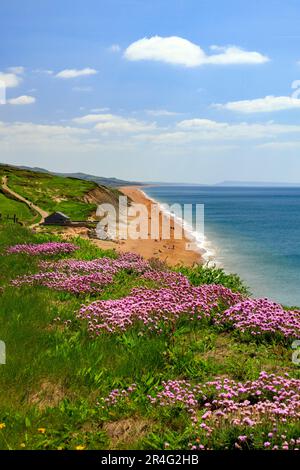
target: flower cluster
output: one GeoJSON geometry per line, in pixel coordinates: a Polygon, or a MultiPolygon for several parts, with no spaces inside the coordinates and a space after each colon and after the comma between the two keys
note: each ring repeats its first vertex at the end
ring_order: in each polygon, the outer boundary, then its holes
{"type": "Polygon", "coordinates": [[[123,253],[116,259],[105,257],[87,261],[86,260],[68,259],[59,260],[57,262],[41,261],[39,265],[42,270],[47,271],[60,271],[68,274],[102,272],[108,273],[113,275],[122,270],[129,272],[140,274],[150,269],[149,263],[137,254],[131,253],[123,253]]]}
{"type": "Polygon", "coordinates": [[[68,254],[73,252],[79,248],[72,243],[58,242],[45,242],[47,243],[33,244],[19,244],[8,247],[6,251],[7,254],[23,253],[28,254],[33,256],[40,255],[49,255],[64,254],[68,254]]]}
{"type": "Polygon", "coordinates": [[[119,404],[122,399],[130,397],[131,394],[136,390],[137,386],[134,382],[133,384],[126,389],[120,390],[121,389],[116,389],[112,390],[108,396],[108,397],[103,400],[104,402],[107,406],[111,406],[119,404]]]}
{"type": "MultiPolygon", "coordinates": [[[[221,305],[225,308],[235,304],[241,300],[241,295],[232,292],[231,290],[220,285],[204,285],[197,287],[189,286],[185,280],[181,286],[180,282],[175,288],[169,288],[151,289],[139,288],[133,289],[131,295],[121,299],[114,300],[96,301],[86,306],[82,306],[79,312],[78,317],[82,319],[87,319],[89,331],[93,334],[99,334],[102,330],[112,333],[120,331],[125,331],[134,324],[138,323],[142,326],[151,331],[162,332],[163,327],[172,326],[180,316],[188,314],[191,319],[202,319],[206,317],[210,318],[213,314],[214,310],[218,309],[221,305]]],[[[171,276],[172,283],[177,281],[171,276]]],[[[155,275],[152,279],[156,279],[155,275]]]]}
{"type": "Polygon", "coordinates": [[[113,282],[113,278],[111,274],[107,274],[99,272],[83,275],[78,274],[74,275],[67,275],[66,273],[56,272],[47,272],[45,273],[39,273],[31,275],[23,276],[12,281],[12,285],[17,287],[24,284],[33,285],[41,285],[56,290],[69,292],[74,294],[91,293],[100,292],[103,287],[113,282]]]}
{"type": "Polygon", "coordinates": [[[282,306],[267,299],[247,299],[231,307],[217,316],[216,323],[224,325],[225,324],[231,325],[243,333],[248,332],[254,336],[273,334],[279,334],[286,338],[300,338],[300,310],[284,310],[282,306]]]}
{"type": "Polygon", "coordinates": [[[190,288],[190,283],[187,277],[180,273],[169,271],[158,271],[150,270],[145,272],[142,276],[142,278],[152,281],[159,287],[168,287],[172,289],[185,288],[190,288]]]}
{"type": "MultiPolygon", "coordinates": [[[[163,384],[163,390],[158,393],[156,397],[149,397],[150,401],[161,406],[180,406],[185,408],[191,415],[198,438],[208,445],[214,433],[229,426],[243,429],[243,436],[239,436],[238,446],[241,446],[241,442],[247,442],[247,446],[251,446],[251,442],[253,438],[253,432],[257,426],[263,425],[268,428],[267,435],[268,439],[263,442],[263,446],[268,447],[265,442],[269,442],[271,447],[286,448],[291,444],[286,441],[286,436],[277,433],[279,425],[286,425],[297,422],[300,417],[300,398],[299,394],[300,380],[289,378],[287,373],[283,376],[261,372],[259,378],[256,380],[243,383],[225,378],[220,378],[202,385],[191,386],[189,382],[181,381],[167,382],[163,384]]],[[[299,445],[300,441],[297,435],[293,443],[299,445]]]]}
{"type": "MultiPolygon", "coordinates": [[[[261,372],[257,380],[240,382],[226,378],[217,378],[213,381],[195,385],[185,380],[172,380],[162,383],[162,387],[157,388],[148,398],[152,405],[166,411],[173,409],[185,410],[190,417],[193,431],[191,431],[195,444],[191,444],[193,449],[209,449],[217,435],[231,429],[231,435],[237,435],[234,447],[239,449],[255,447],[277,449],[298,449],[300,445],[300,436],[295,427],[288,439],[287,436],[288,430],[300,420],[300,380],[289,378],[288,374],[281,376],[261,372]]],[[[107,405],[117,405],[123,397],[128,397],[135,388],[130,387],[125,390],[114,390],[105,401],[107,405]]]]}
{"type": "Polygon", "coordinates": [[[139,274],[150,269],[148,262],[144,260],[139,256],[131,253],[127,253],[116,259],[106,258],[106,257],[89,261],[70,259],[63,259],[55,262],[41,261],[39,265],[42,271],[35,274],[21,276],[12,281],[12,285],[17,287],[25,284],[30,285],[41,285],[52,289],[69,292],[74,294],[93,293],[100,293],[103,287],[113,282],[113,276],[122,270],[139,274]]]}
{"type": "MultiPolygon", "coordinates": [[[[22,276],[11,282],[15,287],[24,284],[39,285],[76,294],[91,293],[100,293],[103,287],[113,282],[114,276],[121,271],[140,275],[143,280],[152,281],[154,285],[152,289],[139,288],[132,291],[130,295],[122,299],[101,301],[96,301],[89,305],[83,305],[78,314],[79,318],[88,320],[89,331],[95,335],[104,330],[110,332],[124,331],[138,322],[149,330],[161,332],[164,327],[169,328],[181,315],[188,315],[193,319],[209,318],[211,322],[217,325],[236,329],[242,333],[249,333],[254,336],[271,335],[279,335],[284,338],[300,338],[300,310],[284,310],[282,306],[267,299],[245,299],[241,294],[235,293],[221,285],[205,285],[193,287],[186,276],[178,272],[154,270],[150,263],[135,253],[125,253],[114,259],[106,257],[92,260],[62,259],[54,262],[40,261],[40,273],[22,276]]],[[[70,253],[78,248],[74,244],[52,242],[34,245],[16,245],[8,248],[7,252],[14,253],[45,254],[70,253]]]]}

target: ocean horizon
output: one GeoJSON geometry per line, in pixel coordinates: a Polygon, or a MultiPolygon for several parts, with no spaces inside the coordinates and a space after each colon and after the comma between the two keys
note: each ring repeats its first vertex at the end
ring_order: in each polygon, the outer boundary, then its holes
{"type": "MultiPolygon", "coordinates": [[[[250,289],[253,297],[267,297],[282,304],[292,306],[300,306],[300,293],[299,289],[300,269],[300,188],[294,187],[248,187],[192,186],[172,186],[156,185],[142,188],[146,195],[160,203],[175,204],[204,204],[205,242],[205,248],[209,253],[210,264],[215,264],[223,267],[225,271],[238,274],[244,281],[250,289]]],[[[193,222],[186,220],[189,225],[193,222]]]]}

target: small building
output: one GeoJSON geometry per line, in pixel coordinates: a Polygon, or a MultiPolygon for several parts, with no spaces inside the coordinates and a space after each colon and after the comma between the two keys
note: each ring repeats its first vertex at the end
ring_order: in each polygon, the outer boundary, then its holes
{"type": "Polygon", "coordinates": [[[70,217],[61,212],[55,212],[51,214],[44,219],[43,225],[69,225],[71,224],[71,220],[70,217]]]}

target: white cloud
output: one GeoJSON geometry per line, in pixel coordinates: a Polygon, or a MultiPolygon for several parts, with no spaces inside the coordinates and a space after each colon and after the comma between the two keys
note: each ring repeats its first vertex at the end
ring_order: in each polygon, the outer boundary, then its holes
{"type": "Polygon", "coordinates": [[[155,35],[154,37],[141,39],[131,44],[126,50],[124,54],[127,59],[132,61],[145,60],[149,60],[160,61],[175,64],[183,65],[189,67],[199,66],[205,59],[205,54],[200,47],[185,39],[176,36],[163,38],[155,35]]]}
{"type": "Polygon", "coordinates": [[[258,52],[252,51],[247,51],[236,46],[227,46],[225,47],[213,46],[210,48],[214,51],[219,52],[218,54],[214,54],[206,57],[206,63],[211,64],[220,65],[243,64],[261,64],[269,61],[268,57],[258,52]]]}
{"type": "Polygon", "coordinates": [[[36,99],[35,97],[26,95],[23,95],[21,96],[7,100],[7,103],[11,105],[27,105],[35,103],[36,99]]]}
{"type": "Polygon", "coordinates": [[[195,118],[191,119],[185,120],[178,122],[177,127],[188,130],[199,129],[205,129],[205,130],[226,128],[229,124],[228,123],[218,122],[212,120],[206,119],[195,118]]]}
{"type": "Polygon", "coordinates": [[[12,67],[9,67],[7,70],[12,73],[17,75],[21,75],[24,74],[25,70],[26,69],[22,66],[16,66],[12,67]]]}
{"type": "Polygon", "coordinates": [[[87,157],[103,155],[106,159],[108,155],[114,155],[118,159],[126,154],[140,156],[151,155],[172,157],[179,156],[183,157],[202,154],[208,157],[216,152],[221,155],[234,150],[238,156],[238,148],[241,156],[246,148],[251,151],[257,149],[262,152],[267,151],[266,155],[276,155],[276,151],[286,151],[290,153],[299,150],[300,125],[277,124],[273,122],[255,123],[241,122],[237,123],[221,122],[201,118],[187,119],[165,126],[112,114],[87,115],[73,119],[73,125],[57,124],[37,124],[29,122],[0,122],[0,152],[6,158],[11,155],[17,156],[21,155],[48,155],[52,158],[55,154],[61,158],[72,157],[78,153],[83,154],[87,157]],[[78,124],[85,124],[84,128],[78,124]]]}
{"type": "Polygon", "coordinates": [[[89,155],[99,156],[99,152],[103,152],[103,155],[108,155],[109,152],[118,152],[119,155],[134,148],[134,145],[129,138],[124,141],[123,134],[119,138],[114,134],[111,139],[105,135],[101,134],[93,129],[85,129],[74,126],[51,124],[40,124],[29,122],[0,122],[0,153],[6,157],[14,155],[17,158],[21,155],[31,159],[35,156],[39,157],[46,155],[51,159],[58,156],[64,159],[68,157],[73,159],[75,154],[83,154],[85,159],[89,155]]]}
{"type": "Polygon", "coordinates": [[[106,136],[125,133],[134,135],[136,140],[164,144],[181,144],[197,142],[223,143],[232,142],[255,142],[279,138],[281,136],[296,135],[300,133],[300,125],[284,124],[277,124],[271,121],[262,123],[249,123],[245,122],[233,123],[217,121],[200,118],[187,119],[176,122],[175,124],[171,123],[167,126],[158,126],[156,122],[148,122],[112,114],[103,113],[99,114],[89,114],[72,119],[74,123],[87,126],[90,131],[100,131],[106,136]]]}
{"type": "Polygon", "coordinates": [[[102,120],[108,119],[113,116],[110,114],[90,114],[80,117],[74,118],[73,121],[74,122],[78,124],[85,124],[96,123],[102,120]]]}
{"type": "Polygon", "coordinates": [[[3,82],[7,88],[14,87],[16,87],[21,83],[22,79],[17,75],[13,73],[6,73],[0,72],[0,82],[3,82]]]}
{"type": "Polygon", "coordinates": [[[19,154],[24,151],[43,153],[48,152],[52,153],[59,152],[63,154],[69,152],[75,152],[85,147],[88,132],[87,130],[69,126],[36,124],[31,122],[12,122],[10,123],[0,122],[0,150],[5,153],[15,153],[19,154]]]}
{"type": "Polygon", "coordinates": [[[290,141],[281,141],[267,142],[256,146],[257,148],[271,150],[280,150],[278,151],[287,150],[292,150],[296,149],[299,150],[300,146],[300,141],[294,141],[288,140],[290,141]]]}
{"type": "Polygon", "coordinates": [[[98,73],[95,69],[91,68],[86,68],[82,69],[66,69],[61,71],[55,75],[55,77],[65,79],[77,78],[77,77],[94,75],[98,73]]]}
{"type": "Polygon", "coordinates": [[[122,117],[118,116],[113,116],[113,117],[97,124],[96,123],[95,129],[101,131],[126,132],[133,133],[149,131],[155,129],[155,124],[150,124],[133,119],[126,119],[122,117]]]}
{"type": "Polygon", "coordinates": [[[134,42],[128,46],[124,54],[125,58],[132,61],[147,60],[157,61],[180,65],[188,67],[195,67],[207,64],[221,65],[240,64],[259,64],[269,61],[267,57],[258,52],[252,51],[246,51],[236,46],[231,46],[221,47],[213,46],[213,50],[216,50],[220,53],[207,55],[199,45],[195,44],[188,40],[177,36],[165,37],[155,36],[150,38],[144,38],[134,42]]]}
{"type": "Polygon", "coordinates": [[[246,113],[246,114],[255,113],[273,112],[278,111],[291,109],[300,108],[300,99],[287,96],[266,96],[266,97],[257,99],[229,102],[225,104],[220,104],[212,105],[215,107],[237,112],[246,113]]]}
{"type": "Polygon", "coordinates": [[[122,133],[127,132],[132,133],[143,132],[153,130],[157,127],[155,123],[148,123],[131,118],[125,118],[121,116],[117,115],[109,114],[89,114],[78,118],[74,118],[73,121],[78,124],[95,124],[94,129],[100,131],[107,133],[110,132],[117,132],[122,133]]]}
{"type": "Polygon", "coordinates": [[[282,135],[297,134],[300,132],[300,125],[284,124],[277,124],[273,122],[257,123],[248,123],[244,122],[236,123],[219,122],[206,119],[189,119],[177,123],[177,127],[182,133],[184,130],[185,138],[190,141],[193,140],[228,141],[254,141],[266,139],[275,138],[282,135]]]}
{"type": "Polygon", "coordinates": [[[157,117],[162,116],[173,116],[180,115],[181,113],[170,111],[163,109],[158,109],[156,110],[145,110],[145,112],[149,115],[157,117]]]}

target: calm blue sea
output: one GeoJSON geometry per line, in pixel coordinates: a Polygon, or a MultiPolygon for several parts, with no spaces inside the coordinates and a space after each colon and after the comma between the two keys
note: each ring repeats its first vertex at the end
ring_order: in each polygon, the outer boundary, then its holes
{"type": "Polygon", "coordinates": [[[300,188],[261,188],[178,186],[156,186],[143,189],[147,195],[160,202],[171,204],[175,203],[204,204],[205,210],[205,235],[211,244],[215,252],[215,258],[224,268],[228,272],[237,272],[250,288],[254,296],[267,297],[287,305],[300,305],[300,188]]]}

